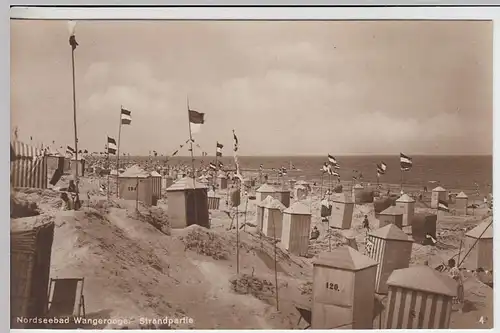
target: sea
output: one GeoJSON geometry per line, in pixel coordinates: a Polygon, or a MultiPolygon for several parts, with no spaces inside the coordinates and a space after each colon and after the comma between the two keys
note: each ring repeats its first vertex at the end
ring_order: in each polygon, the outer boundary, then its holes
{"type": "MultiPolygon", "coordinates": [[[[401,178],[403,184],[422,188],[426,187],[430,190],[439,185],[448,190],[463,191],[468,195],[478,196],[492,193],[493,175],[493,157],[481,155],[477,156],[412,156],[413,166],[410,171],[401,172],[399,156],[335,156],[340,167],[338,171],[341,181],[352,181],[354,175],[358,178],[361,173],[363,182],[377,184],[377,163],[385,162],[387,166],[386,174],[380,177],[380,183],[393,184],[401,184],[401,178]]],[[[287,168],[287,178],[317,182],[321,181],[322,174],[321,170],[322,166],[327,160],[326,156],[238,156],[241,172],[258,171],[260,164],[271,179],[276,172],[271,169],[287,168]],[[292,164],[296,170],[291,169],[292,164]]],[[[178,156],[169,159],[168,165],[191,164],[191,157],[178,156]]],[[[196,167],[202,163],[207,164],[215,161],[215,157],[205,156],[195,156],[196,167]]],[[[228,168],[234,168],[234,159],[231,155],[217,158],[228,168]]],[[[165,157],[157,157],[160,161],[165,157]]]]}

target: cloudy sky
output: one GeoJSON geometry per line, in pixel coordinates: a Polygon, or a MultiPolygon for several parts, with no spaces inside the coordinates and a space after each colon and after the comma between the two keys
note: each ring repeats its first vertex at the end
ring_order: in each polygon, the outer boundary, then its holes
{"type": "MultiPolygon", "coordinates": [[[[163,154],[170,153],[189,137],[186,100],[188,95],[191,108],[206,113],[206,123],[195,139],[205,151],[214,154],[216,140],[225,145],[225,155],[230,155],[233,127],[239,138],[241,155],[397,154],[401,151],[410,154],[492,154],[492,22],[432,22],[428,21],[370,22],[193,22],[154,21],[113,22],[83,21],[76,24],[76,80],[79,140],[80,147],[95,151],[103,151],[106,135],[117,137],[120,105],[132,111],[132,125],[122,129],[121,151],[146,155],[150,149],[163,154]]],[[[17,126],[20,140],[50,143],[65,146],[73,143],[73,123],[71,77],[71,49],[68,43],[67,21],[11,21],[11,128],[17,126]]]]}

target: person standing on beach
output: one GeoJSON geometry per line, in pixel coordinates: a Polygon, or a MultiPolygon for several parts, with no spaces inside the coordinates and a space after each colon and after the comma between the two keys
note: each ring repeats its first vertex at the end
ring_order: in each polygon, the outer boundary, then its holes
{"type": "Polygon", "coordinates": [[[369,222],[367,215],[364,215],[363,225],[363,229],[364,228],[368,231],[366,232],[370,231],[369,222]]]}
{"type": "Polygon", "coordinates": [[[457,268],[456,261],[452,258],[448,260],[448,264],[449,276],[457,282],[457,295],[458,296],[453,299],[453,303],[457,305],[459,311],[462,313],[464,301],[464,290],[462,272],[461,274],[460,270],[458,266],[457,268]]]}

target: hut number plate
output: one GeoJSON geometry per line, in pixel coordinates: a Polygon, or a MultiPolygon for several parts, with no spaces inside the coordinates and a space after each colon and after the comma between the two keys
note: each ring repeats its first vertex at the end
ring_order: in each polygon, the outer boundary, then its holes
{"type": "Polygon", "coordinates": [[[327,289],[336,291],[340,292],[341,290],[339,285],[337,284],[332,283],[330,282],[326,282],[326,287],[327,289]]]}

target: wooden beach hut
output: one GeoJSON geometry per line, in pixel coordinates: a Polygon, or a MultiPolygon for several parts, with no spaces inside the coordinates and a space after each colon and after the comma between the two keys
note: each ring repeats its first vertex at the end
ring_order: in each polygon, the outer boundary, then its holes
{"type": "Polygon", "coordinates": [[[262,233],[268,237],[276,237],[276,239],[280,239],[282,232],[283,212],[286,208],[278,199],[272,198],[274,199],[270,201],[264,206],[263,223],[262,233]]]}
{"type": "Polygon", "coordinates": [[[333,196],[332,204],[330,222],[330,226],[334,228],[341,229],[350,229],[351,227],[354,208],[354,203],[349,196],[342,194],[333,196]]]}
{"type": "Polygon", "coordinates": [[[386,282],[391,273],[395,270],[409,267],[412,249],[413,239],[409,237],[399,228],[393,224],[389,224],[384,227],[370,232],[368,236],[366,248],[367,255],[378,263],[377,270],[375,291],[380,294],[386,294],[388,290],[386,282]]]}
{"type": "Polygon", "coordinates": [[[437,209],[439,201],[443,201],[448,202],[448,194],[447,190],[440,186],[438,186],[432,190],[431,197],[431,208],[433,208],[437,209]]]}
{"type": "Polygon", "coordinates": [[[220,173],[217,177],[217,184],[220,190],[222,190],[227,189],[228,185],[228,180],[226,175],[222,173],[220,173]]]}
{"type": "Polygon", "coordinates": [[[304,200],[307,198],[308,192],[307,188],[305,186],[301,185],[297,185],[294,189],[294,196],[296,200],[304,200]]]}
{"type": "Polygon", "coordinates": [[[413,218],[412,223],[412,236],[415,242],[422,243],[431,241],[427,238],[427,234],[433,238],[436,239],[436,233],[437,215],[431,213],[424,212],[420,213],[416,213],[413,218]]]}
{"type": "Polygon", "coordinates": [[[219,210],[220,204],[220,198],[214,191],[210,190],[209,192],[208,190],[208,209],[211,210],[219,210]]]}
{"type": "Polygon", "coordinates": [[[134,165],[127,169],[122,173],[118,175],[119,193],[119,197],[126,200],[137,200],[149,206],[153,205],[153,194],[152,187],[151,178],[149,173],[138,166],[134,165]]]}
{"type": "Polygon", "coordinates": [[[456,296],[457,288],[457,283],[452,279],[428,266],[413,266],[408,268],[396,270],[391,274],[387,281],[388,289],[388,299],[383,329],[449,329],[452,306],[452,299],[456,296]]]}
{"type": "Polygon", "coordinates": [[[257,202],[256,220],[257,230],[262,231],[263,226],[264,210],[266,206],[270,204],[270,202],[272,202],[274,198],[272,196],[268,196],[263,200],[259,202],[257,202]]]}
{"type": "Polygon", "coordinates": [[[300,256],[306,256],[308,251],[309,241],[309,235],[312,215],[309,206],[300,202],[296,202],[288,208],[284,210],[283,215],[281,242],[282,246],[291,253],[300,256]]]}
{"type": "Polygon", "coordinates": [[[48,182],[47,160],[44,154],[44,152],[37,148],[18,141],[13,141],[11,144],[10,178],[10,180],[12,187],[39,188],[43,189],[47,188],[48,182]]]}
{"type": "Polygon", "coordinates": [[[290,205],[290,190],[284,189],[276,189],[275,196],[285,207],[289,207],[290,205]]]}
{"type": "Polygon", "coordinates": [[[276,196],[276,189],[272,186],[268,184],[262,184],[256,191],[256,198],[257,202],[264,200],[267,196],[277,197],[276,196]]]}
{"type": "Polygon", "coordinates": [[[412,224],[414,213],[415,215],[415,200],[412,198],[407,194],[404,194],[396,200],[396,207],[402,208],[403,212],[403,226],[409,226],[412,224]]]}
{"type": "Polygon", "coordinates": [[[352,190],[352,197],[354,201],[355,204],[361,204],[361,194],[364,190],[364,188],[362,185],[358,184],[355,184],[352,190]]]}
{"type": "Polygon", "coordinates": [[[162,175],[155,171],[150,172],[151,179],[153,196],[153,201],[156,206],[156,204],[157,200],[161,199],[162,183],[162,175]]]}
{"type": "Polygon", "coordinates": [[[208,228],[210,227],[209,221],[208,202],[208,189],[206,185],[194,180],[189,177],[185,177],[176,182],[171,186],[167,190],[168,210],[167,210],[171,225],[172,228],[183,228],[195,224],[208,228]]]}
{"type": "Polygon", "coordinates": [[[10,303],[11,329],[40,329],[44,327],[39,324],[18,322],[16,318],[40,318],[44,317],[48,304],[48,291],[51,257],[54,234],[54,221],[39,219],[38,216],[28,218],[16,219],[11,219],[10,238],[10,303]]]}
{"type": "Polygon", "coordinates": [[[374,292],[377,268],[377,262],[348,246],[341,246],[330,252],[321,253],[313,263],[313,282],[312,329],[373,329],[374,292]]]}
{"type": "Polygon", "coordinates": [[[403,225],[403,213],[404,215],[403,209],[398,207],[392,206],[389,207],[378,214],[379,225],[379,229],[387,225],[392,224],[402,229],[403,225]]]}
{"type": "Polygon", "coordinates": [[[457,215],[463,215],[461,216],[467,215],[468,197],[464,192],[460,192],[455,198],[455,211],[457,215]]]}
{"type": "Polygon", "coordinates": [[[71,172],[73,175],[76,171],[78,172],[78,176],[84,176],[85,174],[85,169],[86,161],[83,157],[79,156],[78,155],[78,160],[75,160],[75,158],[72,158],[70,162],[71,166],[71,172]]]}
{"type": "Polygon", "coordinates": [[[464,263],[464,267],[473,270],[480,268],[492,271],[493,269],[493,223],[491,225],[492,217],[489,217],[473,229],[466,233],[464,243],[464,250],[465,248],[464,256],[470,249],[470,251],[464,263]]]}
{"type": "Polygon", "coordinates": [[[295,187],[297,181],[294,179],[290,179],[288,182],[289,188],[292,189],[295,187]]]}

